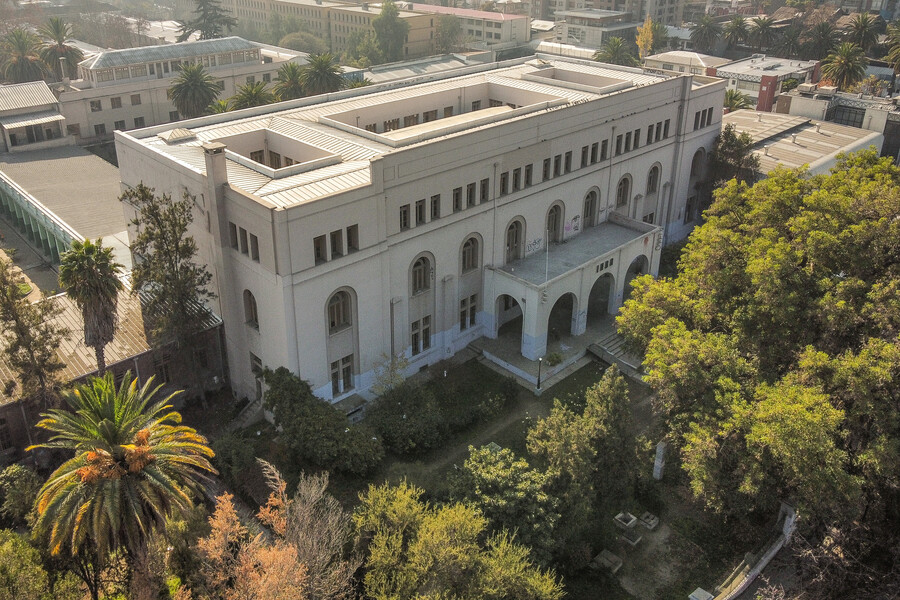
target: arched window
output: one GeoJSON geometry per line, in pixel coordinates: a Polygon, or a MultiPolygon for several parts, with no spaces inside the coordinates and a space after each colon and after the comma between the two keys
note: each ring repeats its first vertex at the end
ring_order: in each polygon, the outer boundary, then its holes
{"type": "Polygon", "coordinates": [[[343,329],[351,325],[352,321],[351,310],[351,299],[349,293],[345,291],[340,291],[331,296],[328,302],[328,317],[329,333],[334,333],[343,329]]]}
{"type": "Polygon", "coordinates": [[[631,183],[629,176],[625,176],[618,183],[616,194],[616,207],[619,208],[627,205],[629,200],[631,183]]]}
{"type": "Polygon", "coordinates": [[[245,322],[250,326],[258,330],[259,328],[259,323],[257,306],[254,295],[248,290],[244,290],[243,297],[245,316],[245,322]]]}
{"type": "Polygon", "coordinates": [[[520,258],[521,258],[521,245],[523,238],[522,225],[520,221],[516,220],[509,224],[506,235],[506,264],[520,258]]]}
{"type": "Polygon", "coordinates": [[[659,182],[659,178],[660,170],[658,166],[653,166],[648,175],[647,182],[647,186],[646,195],[654,194],[658,192],[659,182]]]}
{"type": "Polygon", "coordinates": [[[704,153],[702,149],[699,149],[695,154],[692,160],[691,171],[691,177],[700,177],[702,173],[703,163],[704,157],[704,153]]]}
{"type": "Polygon", "coordinates": [[[412,293],[416,294],[430,289],[430,261],[425,257],[420,257],[414,264],[412,270],[412,293]]]}
{"type": "Polygon", "coordinates": [[[583,222],[583,228],[593,227],[596,223],[597,203],[597,194],[596,190],[591,190],[584,199],[583,222]]]}
{"type": "Polygon", "coordinates": [[[560,204],[556,204],[548,211],[546,228],[548,236],[548,243],[557,243],[561,241],[562,237],[562,210],[560,204]]]}
{"type": "Polygon", "coordinates": [[[475,269],[479,266],[478,249],[478,240],[474,237],[470,237],[463,243],[461,262],[461,269],[464,273],[475,269]]]}

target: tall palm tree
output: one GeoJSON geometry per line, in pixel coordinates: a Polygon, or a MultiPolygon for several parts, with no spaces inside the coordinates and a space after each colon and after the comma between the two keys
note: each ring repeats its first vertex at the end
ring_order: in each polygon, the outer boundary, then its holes
{"type": "Polygon", "coordinates": [[[297,63],[291,62],[287,62],[278,69],[276,80],[273,90],[281,101],[289,100],[299,98],[304,96],[304,89],[302,81],[302,69],[297,63]]]}
{"type": "Polygon", "coordinates": [[[852,20],[847,30],[847,41],[853,43],[862,48],[863,52],[867,52],[877,42],[878,36],[878,22],[868,13],[859,13],[852,20]]]}
{"type": "Polygon", "coordinates": [[[652,20],[651,24],[653,39],[653,45],[651,51],[652,53],[656,53],[666,48],[669,42],[668,30],[665,24],[661,21],[652,20]]]}
{"type": "Polygon", "coordinates": [[[887,35],[888,39],[887,44],[889,51],[888,55],[886,59],[893,68],[895,72],[900,72],[900,21],[895,21],[888,26],[887,31],[887,35]]]}
{"type": "Polygon", "coordinates": [[[13,83],[20,83],[41,80],[47,73],[47,66],[40,57],[41,41],[38,36],[23,28],[17,27],[9,31],[0,42],[0,79],[13,83]]]}
{"type": "Polygon", "coordinates": [[[207,72],[201,64],[192,63],[183,65],[171,88],[167,92],[168,98],[171,100],[181,116],[185,118],[191,118],[203,115],[209,106],[218,96],[221,90],[214,77],[207,72]]]}
{"type": "Polygon", "coordinates": [[[741,109],[751,108],[752,104],[749,97],[737,90],[733,89],[730,89],[725,92],[724,108],[731,112],[741,109]]]}
{"type": "Polygon", "coordinates": [[[236,110],[266,105],[277,101],[276,97],[271,91],[267,89],[265,82],[260,81],[253,83],[249,83],[239,87],[237,93],[230,100],[232,107],[236,110]]]}
{"type": "Polygon", "coordinates": [[[72,29],[70,25],[58,17],[50,17],[46,24],[39,29],[39,33],[44,40],[40,55],[50,71],[54,73],[57,79],[61,80],[65,77],[74,77],[78,63],[83,59],[83,52],[75,46],[71,45],[72,39],[72,29]],[[61,62],[66,64],[66,73],[62,73],[61,62]]]}
{"type": "Polygon", "coordinates": [[[822,73],[823,77],[831,81],[841,90],[845,90],[863,79],[868,61],[861,47],[855,44],[844,42],[833,51],[823,62],[822,73]]]}
{"type": "Polygon", "coordinates": [[[722,29],[721,25],[713,20],[711,16],[704,14],[691,29],[690,38],[696,49],[702,52],[709,52],[715,45],[722,34],[722,29]]]}
{"type": "Polygon", "coordinates": [[[732,18],[723,28],[723,37],[730,47],[734,47],[748,39],[749,35],[749,26],[746,20],[743,16],[738,15],[732,18]]]}
{"type": "Polygon", "coordinates": [[[343,76],[339,65],[335,57],[330,52],[321,54],[311,54],[308,58],[308,62],[300,68],[301,72],[300,81],[306,95],[315,95],[333,92],[346,88],[347,83],[343,76]]]}
{"type": "Polygon", "coordinates": [[[822,60],[827,56],[836,48],[840,41],[840,32],[828,21],[819,23],[813,27],[807,39],[805,53],[807,57],[816,60],[822,60]]]}
{"type": "Polygon", "coordinates": [[[770,17],[755,17],[751,23],[750,34],[755,43],[757,51],[761,51],[762,49],[771,47],[776,37],[776,33],[774,28],[775,20],[770,17]]]}
{"type": "Polygon", "coordinates": [[[617,65],[630,66],[639,66],[640,62],[633,52],[622,38],[618,37],[610,37],[602,47],[594,53],[593,60],[600,62],[617,65]]]}
{"type": "Polygon", "coordinates": [[[50,410],[37,425],[51,433],[50,441],[30,448],[52,448],[74,451],[74,455],[53,472],[40,490],[36,503],[35,533],[47,537],[51,553],[77,556],[94,551],[101,558],[116,550],[123,550],[130,558],[142,550],[149,535],[163,526],[167,517],[192,509],[194,499],[201,494],[208,473],[216,473],[209,461],[213,454],[205,438],[189,427],[180,425],[181,417],[168,403],[175,394],[158,401],[155,396],[161,386],[153,387],[153,377],[141,388],[128,373],[117,390],[112,372],[62,394],[70,410],[50,410]]]}
{"type": "Polygon", "coordinates": [[[789,57],[798,57],[803,48],[803,43],[802,39],[803,35],[802,31],[799,26],[792,25],[783,30],[776,46],[779,56],[789,57]]]}
{"type": "Polygon", "coordinates": [[[118,294],[124,287],[118,276],[122,272],[123,266],[115,261],[112,254],[112,248],[102,246],[102,240],[98,238],[95,243],[87,239],[82,242],[74,241],[70,249],[62,255],[59,271],[60,284],[81,310],[83,318],[85,344],[94,349],[99,375],[103,375],[106,369],[105,356],[105,346],[112,341],[116,330],[117,302],[118,294]]]}

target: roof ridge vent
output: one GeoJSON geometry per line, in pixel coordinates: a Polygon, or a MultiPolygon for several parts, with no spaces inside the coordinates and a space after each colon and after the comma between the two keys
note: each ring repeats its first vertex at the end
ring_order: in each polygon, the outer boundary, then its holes
{"type": "Polygon", "coordinates": [[[161,139],[170,145],[178,142],[197,138],[196,135],[192,130],[186,128],[180,127],[157,134],[157,137],[161,139]]]}

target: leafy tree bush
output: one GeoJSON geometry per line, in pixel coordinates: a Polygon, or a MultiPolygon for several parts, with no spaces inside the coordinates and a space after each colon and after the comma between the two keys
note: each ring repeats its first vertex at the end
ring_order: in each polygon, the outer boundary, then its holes
{"type": "Polygon", "coordinates": [[[38,551],[29,545],[24,538],[9,530],[0,530],[0,600],[44,600],[46,592],[49,588],[49,581],[47,573],[42,566],[38,551]]]}
{"type": "Polygon", "coordinates": [[[42,482],[35,472],[23,465],[15,464],[9,466],[0,473],[0,514],[5,520],[14,525],[20,526],[26,523],[26,518],[31,512],[42,482]]]}
{"type": "Polygon", "coordinates": [[[265,398],[266,407],[274,413],[275,422],[281,429],[281,439],[294,458],[312,463],[321,468],[359,474],[367,473],[380,463],[384,455],[382,443],[368,426],[349,423],[345,415],[313,394],[309,384],[281,366],[274,371],[266,369],[263,375],[268,388],[265,398]]]}
{"type": "Polygon", "coordinates": [[[243,476],[250,469],[256,466],[256,455],[253,441],[248,436],[235,432],[229,432],[216,439],[211,445],[215,455],[213,462],[222,477],[229,486],[240,489],[244,480],[243,476]]]}
{"type": "Polygon", "coordinates": [[[405,382],[390,390],[374,402],[367,412],[367,420],[376,430],[386,448],[398,454],[415,454],[427,451],[438,446],[446,440],[449,434],[449,428],[444,412],[436,400],[429,386],[417,386],[405,382]]]}

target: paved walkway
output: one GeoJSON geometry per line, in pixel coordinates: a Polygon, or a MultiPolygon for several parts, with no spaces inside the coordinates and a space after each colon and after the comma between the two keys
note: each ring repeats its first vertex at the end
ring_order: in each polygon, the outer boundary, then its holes
{"type": "Polygon", "coordinates": [[[28,297],[31,302],[41,299],[41,291],[46,295],[51,295],[59,291],[58,274],[56,267],[49,262],[31,246],[29,242],[9,223],[0,217],[0,256],[5,259],[11,258],[16,267],[22,271],[27,281],[34,288],[28,297]]]}

